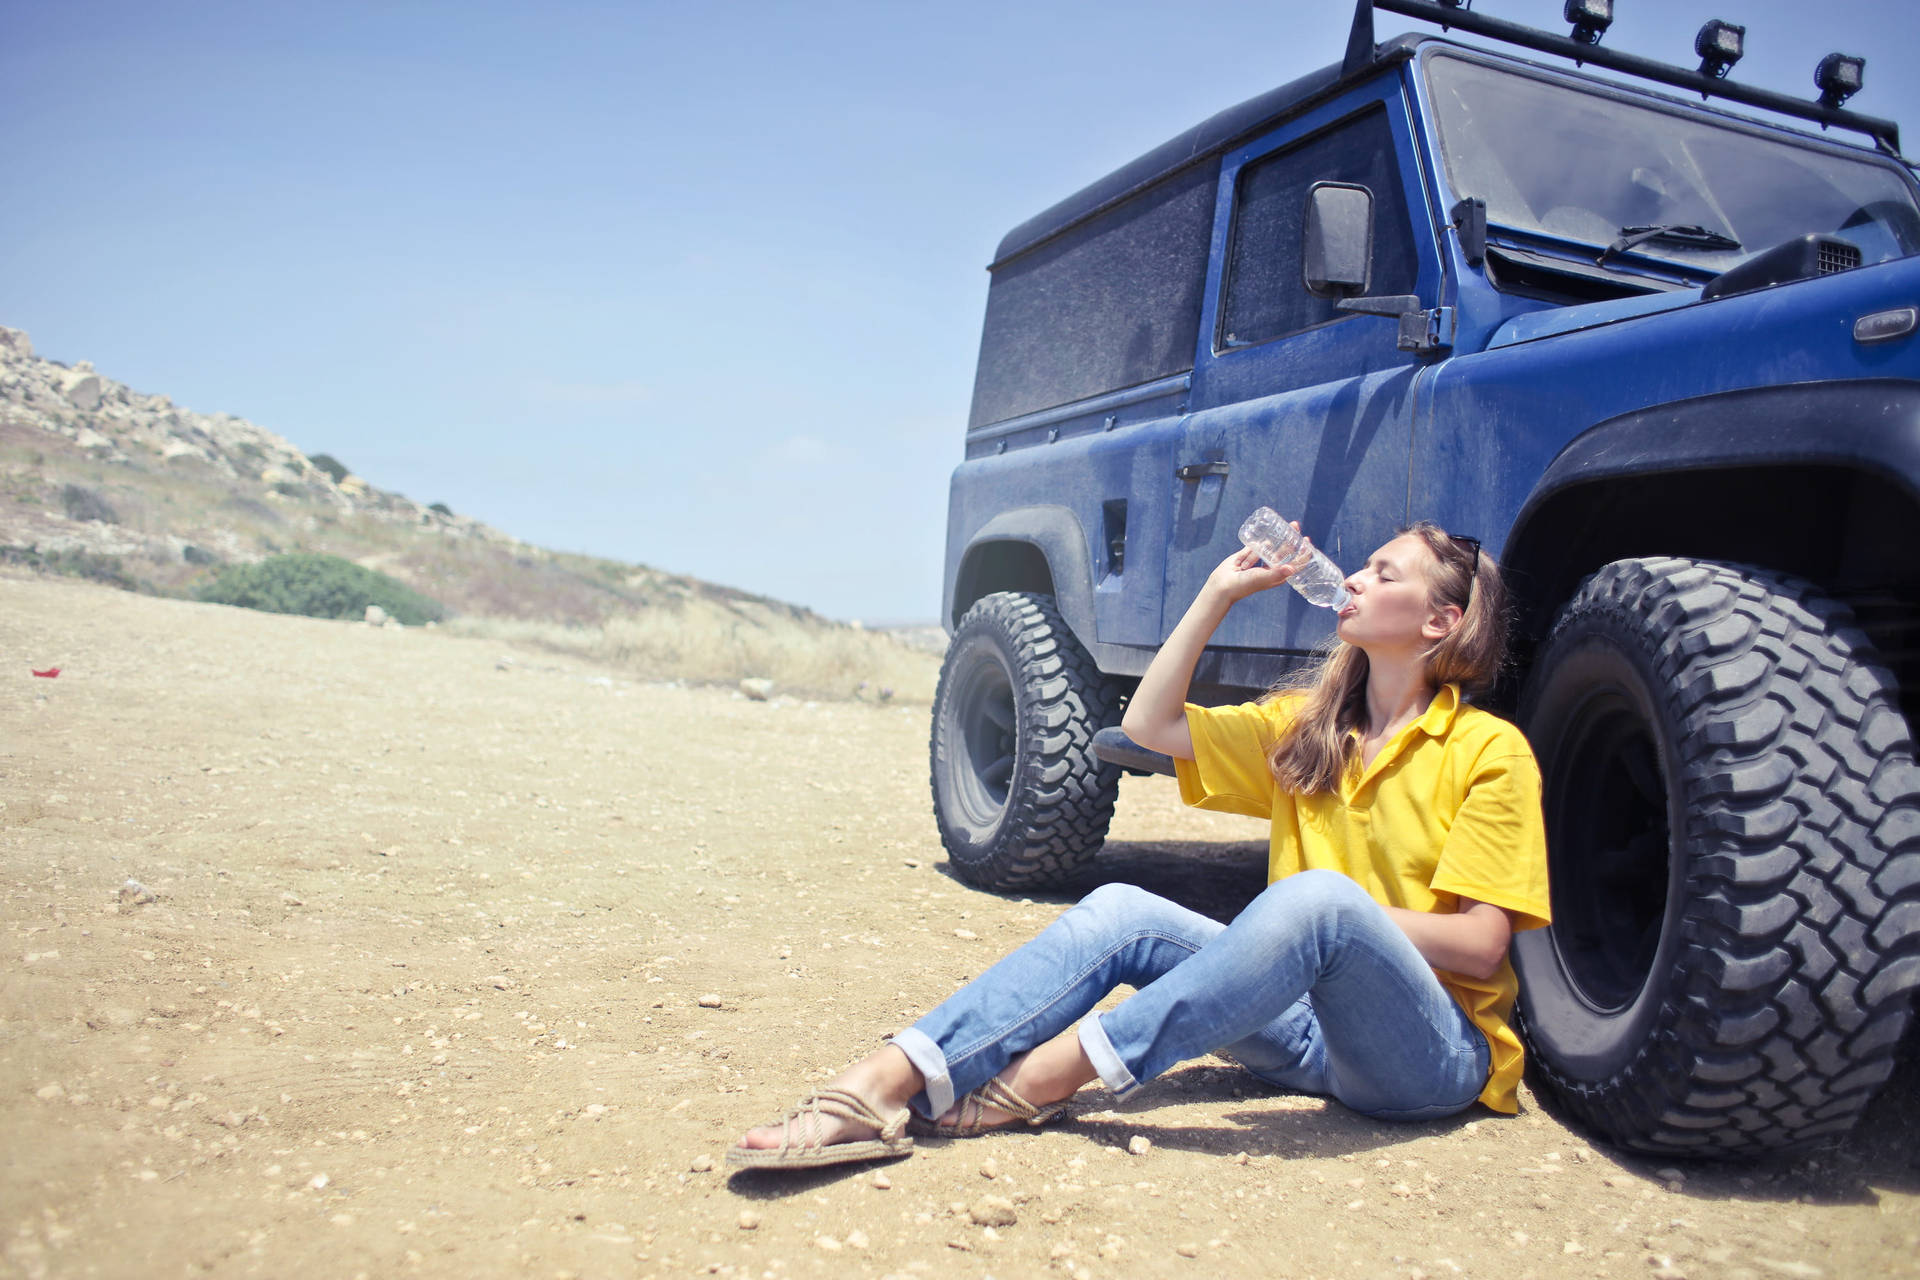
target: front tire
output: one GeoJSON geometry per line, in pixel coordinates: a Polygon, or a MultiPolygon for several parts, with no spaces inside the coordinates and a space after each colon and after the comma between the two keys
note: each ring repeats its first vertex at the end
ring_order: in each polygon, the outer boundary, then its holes
{"type": "Polygon", "coordinates": [[[1117,718],[1118,697],[1061,618],[1050,595],[1007,592],[984,596],[965,614],[948,647],[934,703],[931,742],[931,785],[940,835],[958,875],[973,885],[1003,891],[1058,885],[1104,845],[1117,794],[1119,770],[1098,760],[1091,749],[1094,732],[1117,718]]]}
{"type": "Polygon", "coordinates": [[[1792,1147],[1845,1132],[1890,1073],[1920,975],[1920,773],[1894,688],[1846,608],[1799,581],[1748,568],[1681,559],[1634,559],[1607,565],[1587,580],[1564,610],[1529,679],[1521,715],[1540,761],[1545,790],[1554,925],[1515,937],[1512,955],[1522,978],[1520,1027],[1539,1071],[1579,1118],[1623,1146],[1653,1153],[1725,1154],[1792,1147]]]}

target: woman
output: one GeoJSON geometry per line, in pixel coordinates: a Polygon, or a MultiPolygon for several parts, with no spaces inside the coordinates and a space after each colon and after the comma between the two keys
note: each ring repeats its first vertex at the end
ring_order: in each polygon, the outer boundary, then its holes
{"type": "Polygon", "coordinates": [[[1451,1114],[1478,1102],[1513,1113],[1522,1049],[1507,1023],[1517,989],[1506,951],[1513,930],[1545,925],[1549,915],[1537,765],[1517,728],[1461,700],[1492,685],[1504,658],[1504,592],[1497,567],[1475,542],[1421,521],[1399,534],[1349,578],[1332,651],[1307,685],[1238,707],[1202,708],[1185,703],[1196,661],[1233,603],[1284,583],[1306,560],[1270,567],[1245,550],[1219,564],[1138,685],[1122,724],[1133,740],[1173,756],[1186,802],[1270,820],[1269,887],[1227,927],[1132,886],[1103,885],[1021,948],[775,1123],[749,1131],[727,1157],[737,1167],[802,1167],[907,1154],[909,1121],[942,1136],[969,1136],[1010,1123],[1042,1124],[1096,1076],[1122,1099],[1176,1062],[1217,1051],[1275,1086],[1330,1096],[1369,1116],[1409,1120],[1451,1114]],[[1137,990],[1114,1009],[1087,1016],[1107,993],[1124,984],[1137,990]]]}

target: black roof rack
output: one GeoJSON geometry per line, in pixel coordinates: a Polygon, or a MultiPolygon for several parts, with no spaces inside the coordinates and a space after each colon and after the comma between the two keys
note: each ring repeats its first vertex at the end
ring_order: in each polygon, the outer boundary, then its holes
{"type": "Polygon", "coordinates": [[[1214,158],[1276,120],[1337,92],[1385,64],[1411,59],[1423,44],[1440,39],[1433,35],[1404,34],[1377,45],[1373,40],[1372,13],[1376,8],[1629,73],[1709,95],[1722,97],[1868,135],[1880,149],[1899,159],[1897,124],[1702,75],[1698,72],[1608,50],[1431,0],[1359,0],[1344,62],[1326,66],[1220,112],[1016,226],[1002,238],[988,267],[994,271],[1065,230],[1102,212],[1171,173],[1214,158]]]}
{"type": "Polygon", "coordinates": [[[1458,6],[1434,0],[1358,0],[1341,76],[1352,76],[1374,61],[1373,11],[1378,9],[1524,47],[1700,93],[1704,97],[1718,97],[1866,135],[1885,153],[1899,158],[1899,135],[1896,123],[1733,81],[1584,42],[1471,11],[1464,0],[1458,6]]]}

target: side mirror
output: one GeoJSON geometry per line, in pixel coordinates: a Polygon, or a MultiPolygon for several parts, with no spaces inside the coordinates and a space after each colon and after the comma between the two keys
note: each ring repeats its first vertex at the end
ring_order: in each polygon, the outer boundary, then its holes
{"type": "Polygon", "coordinates": [[[1349,297],[1365,294],[1370,281],[1373,195],[1364,185],[1323,181],[1309,187],[1304,223],[1303,272],[1305,288],[1315,297],[1349,297]]]}

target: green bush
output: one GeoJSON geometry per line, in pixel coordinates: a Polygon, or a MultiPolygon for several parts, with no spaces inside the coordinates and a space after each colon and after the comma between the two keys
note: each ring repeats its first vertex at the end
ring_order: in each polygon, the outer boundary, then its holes
{"type": "Polygon", "coordinates": [[[342,482],[350,473],[347,467],[329,454],[321,453],[312,455],[307,459],[313,466],[328,475],[335,484],[342,482]]]}
{"type": "Polygon", "coordinates": [[[198,599],[271,612],[337,619],[362,619],[368,605],[377,605],[397,620],[410,626],[438,620],[445,614],[441,605],[392,578],[339,557],[325,554],[295,553],[275,556],[252,564],[229,566],[196,592],[198,599]]]}
{"type": "Polygon", "coordinates": [[[83,522],[119,523],[119,516],[111,505],[98,492],[76,484],[69,483],[63,486],[61,493],[62,506],[70,519],[83,522]]]}

